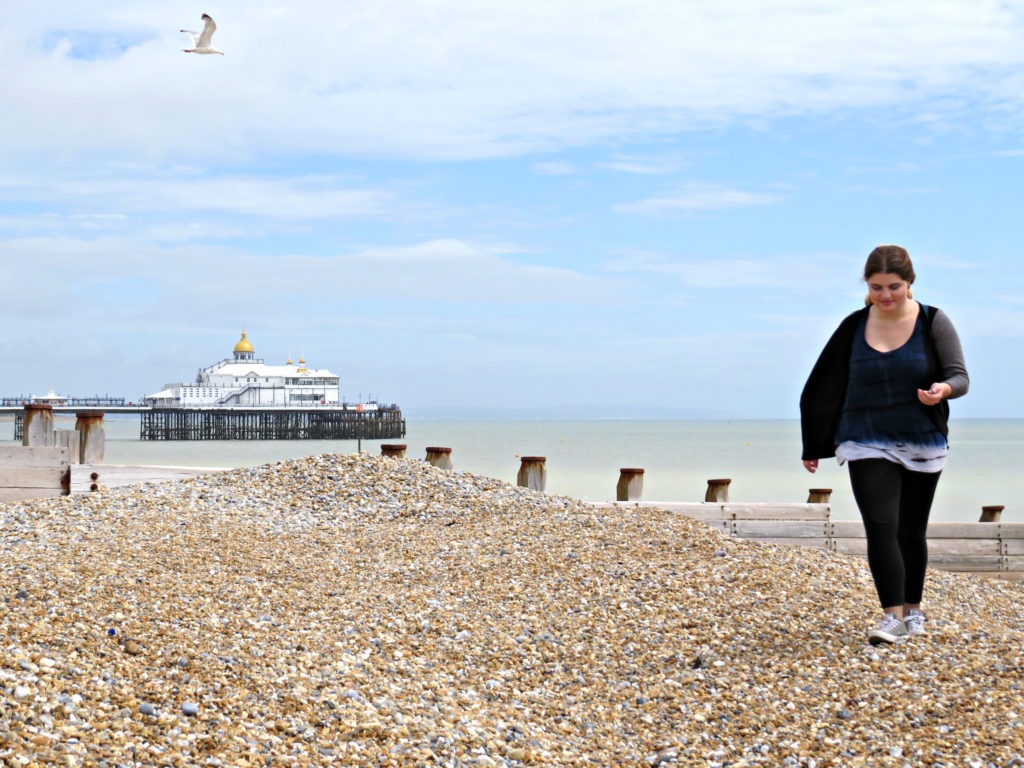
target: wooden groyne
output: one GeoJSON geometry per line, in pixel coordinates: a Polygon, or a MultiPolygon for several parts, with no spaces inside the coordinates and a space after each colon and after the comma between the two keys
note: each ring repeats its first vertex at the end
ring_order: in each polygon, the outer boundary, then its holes
{"type": "MultiPolygon", "coordinates": [[[[863,525],[859,520],[831,520],[831,505],[819,503],[621,502],[597,503],[601,507],[656,508],[680,513],[701,521],[730,536],[767,543],[813,548],[866,557],[866,541],[863,525]]],[[[1016,581],[1024,581],[1024,523],[998,522],[933,522],[928,525],[929,566],[941,570],[978,573],[1016,581]]]]}
{"type": "MultiPolygon", "coordinates": [[[[627,467],[620,469],[615,501],[593,503],[600,508],[656,508],[680,513],[705,523],[732,537],[782,545],[807,547],[866,557],[866,540],[862,523],[858,520],[831,520],[831,490],[827,488],[809,488],[806,502],[782,503],[735,503],[729,501],[730,478],[708,479],[703,502],[676,502],[642,501],[644,468],[627,467]]],[[[1002,505],[983,506],[979,522],[930,522],[928,530],[930,567],[942,570],[976,573],[1016,581],[1024,581],[1024,523],[1001,522],[1002,505]]],[[[543,492],[546,481],[546,457],[522,456],[516,482],[520,486],[543,492]]],[[[435,446],[426,448],[425,461],[445,469],[453,469],[452,448],[435,446]]],[[[381,455],[405,458],[406,446],[381,444],[381,455]]]]}

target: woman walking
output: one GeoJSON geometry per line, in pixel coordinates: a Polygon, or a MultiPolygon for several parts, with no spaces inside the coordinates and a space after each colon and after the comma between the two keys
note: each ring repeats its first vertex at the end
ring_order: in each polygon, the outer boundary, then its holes
{"type": "Polygon", "coordinates": [[[944,311],[913,301],[911,287],[916,277],[908,252],[898,245],[882,245],[871,251],[863,270],[868,289],[865,307],[846,316],[823,349],[804,387],[800,400],[804,467],[813,474],[821,459],[833,457],[848,465],[852,489],[865,529],[869,566],[884,616],[879,624],[867,633],[871,644],[891,643],[926,632],[921,607],[927,562],[926,532],[933,496],[948,453],[948,400],[966,394],[969,380],[957,331],[944,311]]]}

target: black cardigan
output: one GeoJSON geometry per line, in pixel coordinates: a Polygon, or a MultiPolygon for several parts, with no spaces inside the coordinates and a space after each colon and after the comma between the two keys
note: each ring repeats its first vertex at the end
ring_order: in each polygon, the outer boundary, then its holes
{"type": "MultiPolygon", "coordinates": [[[[800,405],[803,448],[802,460],[810,460],[835,457],[835,436],[845,402],[853,340],[862,318],[866,317],[870,307],[865,307],[848,315],[842,322],[826,344],[813,368],[801,394],[800,405]]],[[[931,327],[937,308],[921,305],[925,311],[924,340],[929,362],[928,380],[921,383],[921,388],[928,388],[940,375],[941,368],[932,338],[931,327]]],[[[945,399],[928,410],[941,433],[948,436],[949,405],[945,399]]]]}

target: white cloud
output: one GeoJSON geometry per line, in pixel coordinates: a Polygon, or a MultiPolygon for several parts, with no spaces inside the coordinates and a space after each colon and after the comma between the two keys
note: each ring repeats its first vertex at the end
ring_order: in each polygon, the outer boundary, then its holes
{"type": "MultiPolygon", "coordinates": [[[[52,315],[100,309],[116,324],[119,304],[133,295],[122,286],[126,279],[146,281],[154,301],[173,295],[197,313],[214,314],[239,308],[252,311],[254,297],[274,297],[277,311],[285,314],[315,301],[318,306],[329,306],[341,296],[361,301],[448,302],[496,306],[563,302],[593,304],[614,301],[616,288],[612,282],[556,267],[539,266],[517,260],[518,249],[505,245],[481,245],[453,240],[434,240],[401,247],[381,247],[324,257],[296,254],[261,254],[226,247],[194,246],[162,248],[114,238],[92,240],[37,238],[0,242],[0,258],[7,266],[9,284],[18,286],[31,303],[41,296],[81,296],[80,301],[52,308],[52,315]],[[73,280],[52,280],[54,275],[74,275],[73,280]],[[96,297],[109,295],[111,302],[96,303],[96,297]]],[[[25,306],[0,308],[0,313],[24,311],[25,306]]]]}
{"type": "Polygon", "coordinates": [[[578,172],[575,166],[570,163],[562,161],[553,161],[549,162],[540,162],[532,164],[531,168],[538,174],[550,176],[564,176],[573,175],[578,172]]]}
{"type": "Polygon", "coordinates": [[[721,185],[705,183],[691,183],[674,192],[633,202],[614,206],[615,212],[659,216],[687,215],[702,212],[723,210],[740,207],[771,205],[781,201],[778,195],[750,192],[721,185]]]}
{"type": "Polygon", "coordinates": [[[446,157],[509,154],[528,148],[571,146],[594,140],[646,136],[743,116],[782,116],[840,108],[884,110],[887,118],[934,99],[936,117],[989,107],[1015,120],[1021,115],[1022,18],[1000,0],[938,4],[921,0],[840,4],[823,0],[795,0],[766,4],[749,0],[712,4],[619,0],[553,3],[533,0],[501,5],[394,0],[356,6],[307,1],[291,9],[227,1],[218,8],[217,44],[228,52],[223,58],[182,55],[184,38],[176,29],[197,23],[164,4],[83,6],[71,13],[64,3],[42,2],[19,10],[18,23],[0,34],[0,100],[5,114],[19,116],[0,125],[0,141],[10,152],[41,151],[55,143],[71,148],[212,157],[238,153],[402,153],[446,157]],[[954,91],[974,94],[969,102],[945,98],[954,91]]]}
{"type": "Polygon", "coordinates": [[[681,285],[704,289],[718,289],[729,291],[744,287],[761,287],[780,289],[780,295],[804,296],[809,293],[833,293],[847,289],[858,290],[859,265],[846,254],[815,253],[779,254],[766,258],[721,255],[696,257],[648,251],[629,251],[603,263],[602,268],[610,273],[627,273],[635,275],[651,275],[657,279],[671,277],[681,285]]]}
{"type": "Polygon", "coordinates": [[[644,175],[663,175],[677,172],[682,164],[679,158],[672,156],[663,157],[619,156],[609,161],[600,163],[597,166],[629,174],[644,175]]]}
{"type": "Polygon", "coordinates": [[[150,173],[127,173],[112,169],[105,174],[45,181],[25,176],[23,184],[9,183],[10,196],[16,195],[20,201],[45,200],[80,207],[112,206],[120,212],[77,214],[77,218],[112,219],[124,218],[124,212],[206,211],[273,219],[306,220],[377,216],[391,213],[397,194],[384,188],[360,187],[340,178],[298,175],[287,178],[275,178],[257,174],[205,176],[201,171],[169,172],[152,169],[150,173]]]}

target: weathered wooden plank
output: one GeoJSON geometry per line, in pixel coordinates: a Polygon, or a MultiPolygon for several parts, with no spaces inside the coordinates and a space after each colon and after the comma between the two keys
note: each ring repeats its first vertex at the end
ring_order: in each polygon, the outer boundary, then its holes
{"type": "Polygon", "coordinates": [[[856,555],[863,558],[868,552],[868,540],[864,538],[838,538],[832,537],[829,541],[829,549],[842,555],[856,555]]]}
{"type": "Polygon", "coordinates": [[[1024,556],[1024,539],[1017,538],[1007,539],[1001,539],[1002,549],[1002,554],[1009,556],[1024,556]]]}
{"type": "Polygon", "coordinates": [[[68,471],[68,467],[55,466],[51,467],[0,467],[0,487],[32,489],[61,488],[64,474],[68,471]]]}
{"type": "Polygon", "coordinates": [[[786,503],[725,503],[724,508],[737,520],[828,520],[830,513],[830,506],[826,504],[786,503]]]}
{"type": "Polygon", "coordinates": [[[1003,556],[1003,570],[1010,571],[1024,571],[1024,556],[1017,555],[1003,556]]]}
{"type": "Polygon", "coordinates": [[[724,510],[724,504],[713,502],[653,502],[640,502],[640,506],[649,506],[670,511],[683,513],[689,516],[714,517],[723,518],[727,517],[731,518],[731,513],[727,514],[724,510]]]}
{"type": "Polygon", "coordinates": [[[985,555],[995,557],[1001,555],[1001,548],[999,539],[966,539],[928,539],[929,561],[940,559],[946,557],[985,555]]]}
{"type": "Polygon", "coordinates": [[[862,521],[830,521],[830,536],[834,538],[863,538],[865,534],[862,521]]]}
{"type": "Polygon", "coordinates": [[[641,506],[654,507],[668,511],[676,512],[701,521],[722,520],[732,520],[732,514],[726,510],[724,504],[712,502],[640,502],[641,506]]]}
{"type": "Polygon", "coordinates": [[[732,520],[710,519],[698,520],[708,526],[717,530],[726,535],[730,536],[734,535],[733,526],[734,525],[732,520]]]}
{"type": "Polygon", "coordinates": [[[988,523],[968,522],[964,523],[954,522],[931,522],[928,527],[927,534],[929,541],[937,539],[999,538],[1000,533],[998,523],[988,523]]]}
{"type": "Polygon", "coordinates": [[[724,510],[723,505],[718,503],[690,502],[619,501],[618,501],[613,502],[596,502],[595,506],[602,508],[614,507],[618,508],[651,509],[661,509],[667,511],[680,513],[698,520],[732,520],[732,515],[724,510]]]}
{"type": "Polygon", "coordinates": [[[68,448],[51,445],[49,446],[4,446],[0,451],[0,487],[3,493],[0,499],[7,501],[65,495],[70,494],[70,485],[71,477],[68,448]]]}
{"type": "Polygon", "coordinates": [[[78,430],[74,429],[57,429],[54,431],[55,443],[56,445],[67,449],[69,453],[69,461],[73,464],[80,464],[82,436],[78,430]]]}
{"type": "Polygon", "coordinates": [[[790,520],[786,521],[772,520],[744,520],[736,519],[734,523],[734,530],[736,535],[742,538],[820,538],[824,539],[828,537],[828,523],[824,521],[790,520]]]}
{"type": "MultiPolygon", "coordinates": [[[[929,564],[938,567],[961,564],[971,565],[971,570],[985,568],[993,570],[1001,570],[1004,558],[999,552],[998,541],[970,539],[965,540],[949,540],[929,541],[929,564]]],[[[865,538],[831,538],[830,549],[836,553],[865,557],[867,552],[867,544],[865,538]]]]}
{"type": "Polygon", "coordinates": [[[1003,522],[995,524],[999,527],[1001,537],[1008,539],[1024,539],[1024,522],[1003,522]]]}
{"type": "Polygon", "coordinates": [[[69,457],[66,449],[59,446],[2,446],[0,450],[0,467],[45,467],[68,463],[69,457]]]}

